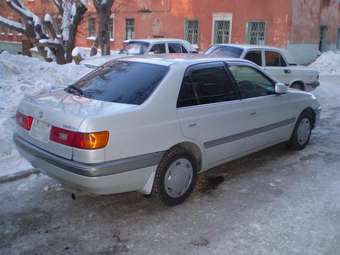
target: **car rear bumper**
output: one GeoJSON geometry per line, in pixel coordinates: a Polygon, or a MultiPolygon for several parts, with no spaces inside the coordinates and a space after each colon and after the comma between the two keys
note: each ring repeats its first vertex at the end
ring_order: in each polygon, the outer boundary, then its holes
{"type": "Polygon", "coordinates": [[[320,87],[320,82],[318,81],[314,81],[316,82],[309,83],[305,83],[306,90],[309,91],[315,90],[319,85],[320,87]]]}
{"type": "Polygon", "coordinates": [[[44,173],[57,180],[66,186],[73,190],[81,191],[94,194],[109,194],[133,191],[142,190],[155,171],[158,164],[163,154],[162,152],[152,153],[135,157],[96,164],[85,164],[62,158],[45,151],[28,142],[17,134],[13,138],[21,155],[25,158],[35,167],[44,173]]]}

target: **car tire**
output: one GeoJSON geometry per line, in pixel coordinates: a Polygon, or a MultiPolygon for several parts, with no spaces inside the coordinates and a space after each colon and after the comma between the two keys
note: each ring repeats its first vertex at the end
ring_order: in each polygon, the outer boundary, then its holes
{"type": "Polygon", "coordinates": [[[303,150],[308,144],[310,140],[312,130],[313,126],[313,117],[311,112],[309,111],[304,111],[299,117],[297,121],[292,135],[289,141],[288,142],[288,147],[293,150],[303,150]]]}
{"type": "Polygon", "coordinates": [[[179,204],[185,201],[189,196],[192,192],[195,186],[197,178],[197,162],[194,156],[187,151],[182,148],[178,147],[171,150],[165,154],[158,166],[156,172],[152,193],[152,197],[163,203],[168,206],[174,206],[179,204]]]}
{"type": "Polygon", "coordinates": [[[303,91],[305,91],[305,87],[303,83],[301,82],[294,82],[291,86],[291,88],[297,89],[303,91]]]}

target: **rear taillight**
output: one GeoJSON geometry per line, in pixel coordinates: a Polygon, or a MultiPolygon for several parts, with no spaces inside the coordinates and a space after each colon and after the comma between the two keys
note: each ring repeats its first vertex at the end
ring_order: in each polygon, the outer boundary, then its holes
{"type": "Polygon", "coordinates": [[[88,133],[84,133],[76,132],[56,127],[51,127],[50,140],[52,141],[72,147],[83,149],[90,149],[88,150],[104,148],[107,144],[109,139],[109,132],[107,131],[88,133]]]}
{"type": "Polygon", "coordinates": [[[21,112],[17,112],[16,115],[16,122],[18,125],[26,130],[30,130],[32,126],[33,121],[33,117],[22,114],[21,112]]]}

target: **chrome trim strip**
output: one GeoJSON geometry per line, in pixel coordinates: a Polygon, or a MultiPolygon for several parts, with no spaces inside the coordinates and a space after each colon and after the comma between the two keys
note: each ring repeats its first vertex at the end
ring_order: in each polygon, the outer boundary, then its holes
{"type": "Polygon", "coordinates": [[[43,160],[62,169],[66,171],[72,172],[79,175],[91,177],[106,176],[120,173],[144,168],[156,165],[159,163],[164,153],[165,152],[157,152],[135,156],[127,158],[116,160],[95,164],[87,164],[74,161],[63,158],[52,154],[44,150],[39,148],[32,144],[28,142],[17,134],[14,134],[13,139],[20,150],[22,150],[27,153],[31,156],[39,160],[43,160]]]}
{"type": "Polygon", "coordinates": [[[272,124],[268,125],[262,127],[247,131],[237,134],[225,137],[210,141],[208,141],[204,143],[204,147],[207,149],[220,145],[227,143],[233,142],[247,137],[256,135],[265,132],[281,127],[286,126],[295,122],[296,118],[292,118],[290,119],[289,119],[272,124]]]}

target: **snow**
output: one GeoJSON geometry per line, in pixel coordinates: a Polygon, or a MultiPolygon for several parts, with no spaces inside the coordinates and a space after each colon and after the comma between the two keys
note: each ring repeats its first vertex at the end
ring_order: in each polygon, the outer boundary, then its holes
{"type": "Polygon", "coordinates": [[[58,65],[55,63],[48,63],[41,60],[20,55],[13,55],[6,52],[0,53],[0,78],[1,76],[0,90],[0,175],[8,174],[12,171],[17,171],[30,168],[30,165],[20,157],[12,141],[12,137],[15,126],[15,115],[17,106],[21,100],[25,95],[30,95],[42,92],[46,92],[54,88],[60,87],[64,87],[78,79],[91,70],[82,65],[69,64],[63,65],[58,65]]]}
{"type": "Polygon", "coordinates": [[[321,75],[340,75],[340,51],[335,51],[337,52],[331,51],[329,51],[324,53],[319,57],[317,58],[315,62],[310,65],[310,67],[319,71],[321,75]]]}
{"type": "Polygon", "coordinates": [[[51,15],[47,13],[46,13],[44,17],[44,21],[47,22],[54,24],[53,23],[53,19],[51,15]]]}

